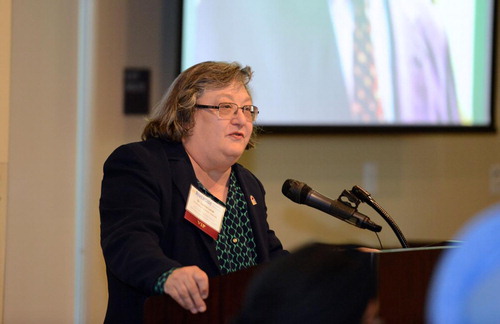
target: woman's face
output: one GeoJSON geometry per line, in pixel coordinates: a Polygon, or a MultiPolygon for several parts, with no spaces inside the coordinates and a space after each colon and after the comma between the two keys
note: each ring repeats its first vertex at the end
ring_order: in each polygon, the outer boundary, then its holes
{"type": "MultiPolygon", "coordinates": [[[[243,153],[249,141],[253,128],[253,123],[246,119],[241,109],[230,119],[219,119],[217,109],[196,109],[194,116],[194,126],[191,131],[191,135],[182,140],[187,151],[190,155],[197,163],[214,169],[221,168],[226,168],[236,162],[243,153]]],[[[213,90],[205,90],[202,96],[198,98],[197,104],[204,105],[216,106],[220,103],[235,103],[240,106],[253,104],[251,98],[244,85],[240,82],[235,82],[225,88],[213,90]]]]}

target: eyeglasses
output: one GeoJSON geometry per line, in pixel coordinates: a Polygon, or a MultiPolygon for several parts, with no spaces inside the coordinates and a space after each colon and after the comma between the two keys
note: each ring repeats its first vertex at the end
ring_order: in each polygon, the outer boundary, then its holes
{"type": "Polygon", "coordinates": [[[218,119],[232,119],[237,113],[239,108],[241,109],[247,121],[251,122],[255,121],[259,112],[258,106],[250,105],[239,106],[235,103],[221,103],[216,106],[196,104],[195,107],[201,109],[218,109],[218,119]]]}

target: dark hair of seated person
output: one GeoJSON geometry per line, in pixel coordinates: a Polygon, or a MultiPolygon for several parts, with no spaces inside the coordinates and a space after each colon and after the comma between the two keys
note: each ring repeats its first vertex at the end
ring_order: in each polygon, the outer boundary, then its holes
{"type": "Polygon", "coordinates": [[[340,248],[339,246],[315,243],[306,246],[265,266],[254,278],[250,283],[245,297],[241,311],[233,320],[233,324],[299,323],[303,324],[330,323],[370,323],[366,316],[375,318],[378,311],[376,280],[376,276],[370,253],[361,252],[353,248],[340,248]]]}

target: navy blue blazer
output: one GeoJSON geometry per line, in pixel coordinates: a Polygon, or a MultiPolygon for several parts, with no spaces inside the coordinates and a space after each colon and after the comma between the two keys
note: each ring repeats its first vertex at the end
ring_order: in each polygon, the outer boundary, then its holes
{"type": "MultiPolygon", "coordinates": [[[[101,244],[106,264],[109,297],[105,323],[141,323],[143,304],[147,297],[153,294],[153,288],[156,281],[161,274],[173,267],[196,265],[206,272],[209,277],[221,275],[215,249],[215,240],[184,219],[185,207],[190,185],[198,183],[189,158],[181,143],[176,143],[158,139],[150,140],[123,145],[116,149],[105,162],[100,203],[101,233],[101,244]]],[[[267,210],[265,202],[265,191],[260,181],[249,171],[240,165],[235,163],[233,169],[248,202],[248,210],[257,250],[258,263],[267,262],[273,258],[287,253],[267,222],[267,210]],[[251,195],[258,204],[249,203],[251,195]]]]}

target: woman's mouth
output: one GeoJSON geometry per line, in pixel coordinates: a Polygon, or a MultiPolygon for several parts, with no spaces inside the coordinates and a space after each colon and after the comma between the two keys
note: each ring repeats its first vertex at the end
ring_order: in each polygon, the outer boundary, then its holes
{"type": "Polygon", "coordinates": [[[234,133],[230,133],[229,136],[236,139],[243,139],[245,137],[243,133],[241,132],[232,132],[234,133]]]}

